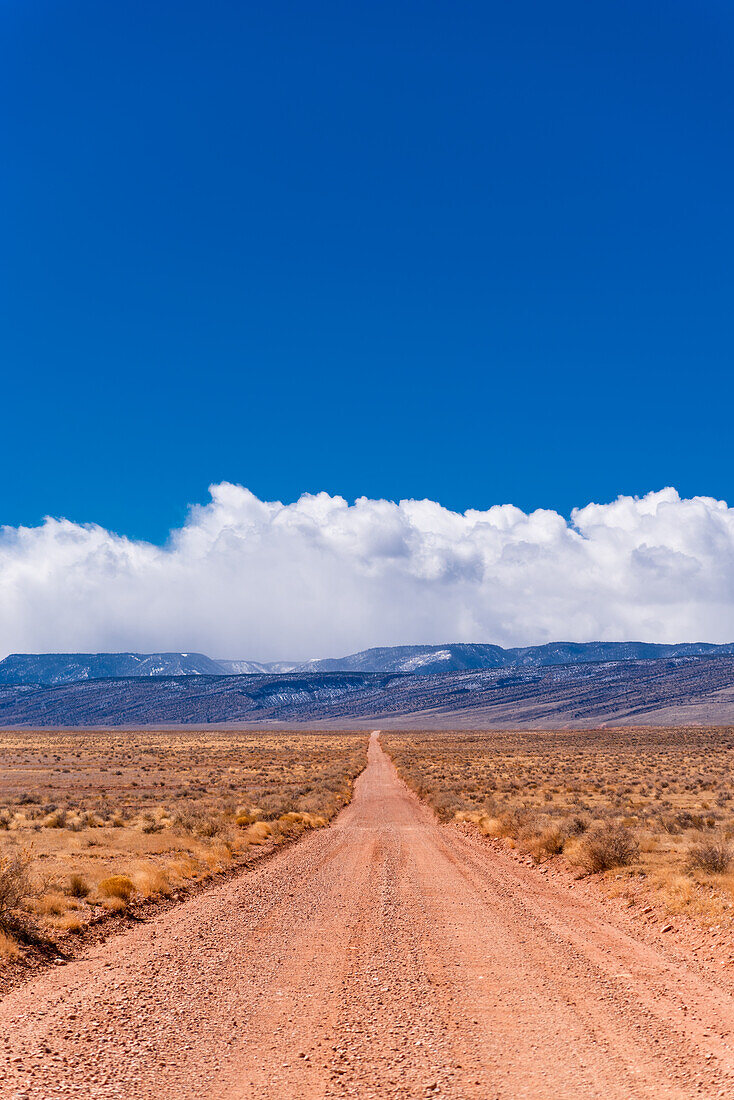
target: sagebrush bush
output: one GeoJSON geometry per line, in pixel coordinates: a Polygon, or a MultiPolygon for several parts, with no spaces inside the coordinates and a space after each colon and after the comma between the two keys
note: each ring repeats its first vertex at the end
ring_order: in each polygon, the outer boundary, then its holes
{"type": "Polygon", "coordinates": [[[177,824],[195,836],[205,839],[210,839],[223,833],[226,827],[226,822],[222,814],[210,814],[198,812],[193,813],[183,812],[177,816],[177,824]]]}
{"type": "Polygon", "coordinates": [[[539,831],[531,831],[523,833],[520,838],[522,847],[532,855],[537,862],[541,862],[542,860],[562,853],[567,837],[563,830],[558,825],[549,825],[539,831]]]}
{"type": "Polygon", "coordinates": [[[268,820],[274,820],[293,809],[293,799],[277,793],[269,793],[259,800],[259,808],[263,817],[268,820]]]}
{"type": "Polygon", "coordinates": [[[590,825],[590,821],[585,815],[573,815],[564,821],[564,828],[569,836],[581,836],[587,831],[590,825]]]}
{"type": "Polygon", "coordinates": [[[623,825],[600,822],[592,826],[583,836],[577,848],[577,862],[590,873],[598,873],[618,867],[631,865],[638,857],[640,848],[638,839],[632,830],[623,825]]]}
{"type": "Polygon", "coordinates": [[[439,792],[431,795],[429,799],[431,805],[434,811],[441,821],[446,821],[452,819],[462,806],[460,798],[452,792],[439,792]]]}
{"type": "Polygon", "coordinates": [[[8,856],[0,857],[0,931],[10,933],[15,932],[22,923],[24,904],[35,894],[30,870],[32,862],[30,852],[18,851],[8,856]]]}
{"type": "Polygon", "coordinates": [[[729,870],[734,857],[731,847],[723,838],[717,838],[692,845],[689,849],[686,862],[688,870],[701,871],[714,874],[722,874],[729,870]]]}

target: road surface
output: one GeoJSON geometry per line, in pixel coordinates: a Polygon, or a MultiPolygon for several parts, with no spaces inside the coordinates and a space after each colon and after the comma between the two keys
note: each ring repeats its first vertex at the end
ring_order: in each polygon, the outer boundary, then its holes
{"type": "Polygon", "coordinates": [[[308,1100],[349,1097],[452,1097],[462,1100],[601,1097],[612,1100],[734,1096],[734,1001],[728,991],[666,946],[644,939],[632,921],[569,889],[569,880],[547,876],[453,827],[444,826],[403,786],[373,733],[367,768],[357,782],[353,801],[331,828],[312,834],[265,864],[93,949],[85,958],[47,971],[0,1003],[0,1096],[27,1100],[67,1097],[137,1100],[308,1100]]]}

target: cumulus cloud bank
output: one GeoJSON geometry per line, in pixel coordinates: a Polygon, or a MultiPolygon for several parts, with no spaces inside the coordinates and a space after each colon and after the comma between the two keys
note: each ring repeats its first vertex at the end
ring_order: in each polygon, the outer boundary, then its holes
{"type": "Polygon", "coordinates": [[[734,637],[734,509],[709,497],[681,499],[674,488],[574,510],[570,522],[548,509],[527,514],[508,504],[458,515],[429,500],[392,502],[362,498],[351,505],[339,497],[306,494],[293,504],[262,502],[242,486],[224,483],[210,487],[211,502],[191,509],[184,527],[173,532],[164,548],[122,537],[100,527],[49,518],[37,528],[0,527],[0,656],[12,651],[195,650],[218,656],[269,659],[338,655],[375,645],[487,640],[507,646],[566,640],[731,641],[734,637]]]}

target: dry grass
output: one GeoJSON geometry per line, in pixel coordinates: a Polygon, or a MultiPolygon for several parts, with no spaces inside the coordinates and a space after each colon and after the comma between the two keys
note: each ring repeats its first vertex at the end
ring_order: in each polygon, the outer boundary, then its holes
{"type": "Polygon", "coordinates": [[[730,728],[637,729],[578,731],[520,731],[383,733],[382,741],[404,779],[445,820],[469,822],[487,836],[503,838],[539,862],[560,856],[584,873],[646,882],[670,908],[713,923],[731,915],[734,886],[732,870],[734,854],[734,731],[730,728]]]}
{"type": "Polygon", "coordinates": [[[16,958],[21,954],[20,949],[14,937],[4,932],[0,931],[0,962],[6,962],[16,958]]]}
{"type": "Polygon", "coordinates": [[[80,898],[84,898],[88,897],[91,891],[90,885],[82,875],[73,872],[69,877],[67,892],[71,897],[80,898]]]}
{"type": "Polygon", "coordinates": [[[126,875],[116,874],[108,877],[100,881],[97,886],[98,892],[102,898],[115,898],[128,902],[135,892],[136,888],[131,878],[126,875]]]}
{"type": "Polygon", "coordinates": [[[30,852],[22,848],[16,848],[0,856],[0,931],[6,937],[17,929],[22,922],[22,916],[24,909],[33,896],[35,892],[30,870],[31,858],[30,852]]]}
{"type": "Polygon", "coordinates": [[[172,895],[192,881],[204,880],[262,850],[324,825],[350,800],[354,778],[366,764],[366,734],[125,731],[0,731],[0,937],[0,959],[11,958],[14,932],[33,926],[43,934],[77,932],[102,911],[120,912],[146,898],[172,895]]]}

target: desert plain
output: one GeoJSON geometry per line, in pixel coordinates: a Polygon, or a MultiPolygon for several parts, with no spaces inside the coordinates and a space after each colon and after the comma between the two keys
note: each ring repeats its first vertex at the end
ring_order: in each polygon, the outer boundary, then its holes
{"type": "Polygon", "coordinates": [[[653,1097],[734,1096],[734,813],[731,787],[734,729],[694,728],[504,731],[20,731],[3,733],[0,836],[3,998],[0,1002],[0,1086],[3,1096],[33,1100],[66,1096],[146,1098],[343,1097],[653,1097]]]}

